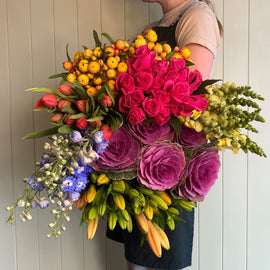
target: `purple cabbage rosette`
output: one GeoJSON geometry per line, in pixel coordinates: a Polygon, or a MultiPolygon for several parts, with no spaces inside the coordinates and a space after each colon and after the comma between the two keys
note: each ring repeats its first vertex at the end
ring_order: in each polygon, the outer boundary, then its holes
{"type": "Polygon", "coordinates": [[[217,179],[220,166],[220,159],[218,154],[218,150],[214,147],[204,148],[196,151],[192,156],[186,169],[181,177],[181,181],[176,191],[180,197],[184,197],[193,201],[203,201],[205,196],[209,191],[214,184],[217,179]]]}
{"type": "Polygon", "coordinates": [[[189,148],[194,147],[201,146],[207,143],[207,140],[204,132],[203,131],[199,132],[198,133],[195,129],[189,128],[184,125],[182,127],[181,133],[177,138],[177,142],[180,143],[183,148],[189,148]]]}
{"type": "Polygon", "coordinates": [[[110,144],[103,153],[99,155],[99,159],[90,165],[97,171],[110,172],[120,172],[131,171],[136,169],[137,161],[139,157],[140,151],[140,143],[130,134],[126,128],[122,127],[117,130],[118,131],[113,131],[110,140],[110,144]]]}
{"type": "Polygon", "coordinates": [[[147,187],[153,190],[160,190],[162,191],[173,187],[178,184],[180,176],[186,164],[185,157],[184,153],[182,149],[179,145],[167,142],[162,142],[154,144],[145,146],[142,149],[137,172],[138,180],[142,185],[147,187]]]}
{"type": "Polygon", "coordinates": [[[175,132],[174,130],[168,122],[164,125],[159,125],[155,123],[152,122],[148,125],[139,124],[137,125],[132,125],[128,122],[127,126],[131,134],[144,144],[151,144],[155,142],[168,140],[170,141],[174,138],[175,132]]]}

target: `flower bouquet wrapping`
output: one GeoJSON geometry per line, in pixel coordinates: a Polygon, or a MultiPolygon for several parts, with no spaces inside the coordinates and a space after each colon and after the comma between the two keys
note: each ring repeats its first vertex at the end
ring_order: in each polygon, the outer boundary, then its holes
{"type": "Polygon", "coordinates": [[[55,218],[49,225],[51,229],[47,236],[59,237],[66,228],[64,223],[70,220],[69,213],[75,206],[82,211],[81,224],[87,223],[87,238],[93,239],[100,217],[107,217],[108,228],[113,231],[117,223],[124,230],[132,231],[133,226],[138,226],[142,234],[142,240],[146,240],[157,257],[162,257],[162,247],[169,250],[170,244],[164,231],[165,225],[174,231],[175,221],[180,222],[179,213],[183,211],[191,211],[195,206],[195,202],[202,201],[218,177],[220,162],[218,151],[230,149],[236,154],[241,148],[245,153],[249,151],[265,157],[263,150],[242,131],[258,131],[251,125],[252,121],[265,122],[260,115],[260,109],[255,100],[264,100],[247,86],[237,86],[228,83],[216,84],[216,80],[203,81],[199,71],[189,69],[193,64],[189,58],[191,53],[188,48],[172,48],[166,43],[157,43],[157,34],[150,29],[145,36],[139,35],[131,46],[124,40],[113,41],[109,34],[103,34],[112,45],[102,45],[96,32],[94,31],[96,47],[91,49],[84,47],[84,51],[75,53],[72,60],[66,47],[67,61],[63,63],[65,71],[50,78],[62,78],[58,89],[38,88],[29,89],[30,91],[46,93],[37,102],[35,106],[37,111],[47,109],[52,115],[51,120],[52,128],[29,134],[23,138],[36,138],[48,136],[48,141],[44,145],[44,152],[32,176],[24,179],[26,184],[25,189],[12,206],[6,207],[11,213],[7,220],[10,224],[15,222],[14,211],[21,208],[20,221],[32,220],[30,210],[35,207],[46,208],[52,204],[55,218]]]}

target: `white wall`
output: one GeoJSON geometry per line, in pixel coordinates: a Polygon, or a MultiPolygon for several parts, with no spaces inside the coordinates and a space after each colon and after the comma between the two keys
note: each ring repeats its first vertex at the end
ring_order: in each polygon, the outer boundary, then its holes
{"type": "MultiPolygon", "coordinates": [[[[7,215],[5,207],[13,202],[23,188],[22,179],[30,175],[33,169],[35,160],[39,160],[43,141],[20,141],[22,136],[34,130],[44,129],[49,126],[47,113],[33,113],[32,108],[39,95],[23,92],[29,87],[56,87],[56,82],[48,79],[49,75],[62,71],[61,63],[65,60],[65,46],[69,42],[70,52],[74,52],[83,45],[93,48],[92,28],[100,32],[108,32],[115,38],[132,39],[145,25],[161,16],[160,7],[154,4],[150,6],[139,0],[0,0],[0,112],[1,118],[0,159],[0,270],[60,270],[111,270],[126,269],[121,245],[104,238],[104,224],[100,227],[93,241],[86,240],[85,228],[81,229],[79,225],[80,213],[75,210],[67,230],[60,240],[46,239],[47,225],[52,218],[48,211],[35,211],[33,222],[26,224],[19,222],[12,227],[4,222],[7,215]]],[[[264,159],[251,154],[234,155],[230,152],[222,154],[223,165],[218,181],[204,202],[199,205],[196,215],[196,226],[194,244],[192,270],[270,270],[270,202],[269,198],[270,182],[268,169],[270,165],[270,158],[264,159]]],[[[252,136],[270,156],[269,126],[270,116],[269,64],[270,60],[270,40],[268,28],[270,24],[270,2],[266,0],[216,0],[214,4],[218,15],[224,26],[224,37],[220,46],[214,69],[213,78],[221,78],[241,84],[249,84],[267,100],[261,104],[267,124],[257,124],[261,133],[252,136]]]]}

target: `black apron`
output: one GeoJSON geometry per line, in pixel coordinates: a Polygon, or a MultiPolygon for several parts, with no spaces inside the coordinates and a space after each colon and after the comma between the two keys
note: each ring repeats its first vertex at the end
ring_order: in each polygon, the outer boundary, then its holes
{"type": "MultiPolygon", "coordinates": [[[[173,270],[178,270],[187,267],[191,265],[193,240],[194,222],[194,210],[190,212],[184,210],[179,216],[186,221],[184,222],[175,222],[175,230],[173,231],[166,227],[165,231],[170,242],[170,250],[166,250],[162,249],[162,257],[160,258],[156,257],[146,241],[140,246],[142,236],[137,226],[133,226],[133,230],[131,234],[125,230],[124,231],[117,225],[114,231],[107,229],[106,237],[118,242],[124,243],[125,249],[125,256],[128,261],[134,264],[151,268],[173,270]]],[[[173,49],[177,44],[175,37],[175,31],[178,22],[187,9],[196,4],[200,4],[207,5],[202,2],[194,2],[185,9],[177,19],[177,20],[168,27],[160,26],[153,27],[158,36],[158,42],[167,42],[173,49]]]]}

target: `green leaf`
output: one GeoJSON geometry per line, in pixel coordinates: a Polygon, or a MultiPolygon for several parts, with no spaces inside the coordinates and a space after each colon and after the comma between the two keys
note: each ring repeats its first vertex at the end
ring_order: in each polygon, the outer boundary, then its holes
{"type": "Polygon", "coordinates": [[[73,109],[69,106],[63,106],[61,110],[61,112],[63,112],[71,114],[77,113],[77,111],[73,109]]]}
{"type": "Polygon", "coordinates": [[[177,133],[180,134],[182,129],[182,124],[179,119],[173,116],[172,116],[169,121],[170,125],[174,128],[177,133]]]}
{"type": "Polygon", "coordinates": [[[147,126],[151,123],[152,119],[153,118],[149,118],[145,119],[142,123],[142,124],[147,126]]]}
{"type": "Polygon", "coordinates": [[[69,125],[64,125],[59,128],[58,129],[58,133],[65,134],[70,134],[72,131],[73,130],[71,126],[69,125]]]}
{"type": "Polygon", "coordinates": [[[91,106],[90,107],[92,113],[95,109],[95,98],[93,96],[89,96],[90,101],[91,103],[90,102],[91,106]]]}
{"type": "Polygon", "coordinates": [[[101,35],[105,37],[111,44],[114,44],[115,42],[110,35],[106,33],[102,33],[101,35]]]}
{"type": "Polygon", "coordinates": [[[107,177],[108,177],[113,180],[130,180],[134,179],[137,175],[137,173],[135,169],[134,171],[124,172],[106,172],[107,177]]]}
{"type": "Polygon", "coordinates": [[[27,91],[36,92],[40,92],[49,93],[54,95],[58,92],[57,91],[47,88],[32,88],[25,90],[25,91],[29,92],[27,91]]]}
{"type": "Polygon", "coordinates": [[[188,60],[186,60],[186,66],[193,66],[194,64],[194,63],[188,60]]]}
{"type": "Polygon", "coordinates": [[[60,78],[66,79],[66,78],[69,73],[70,72],[63,72],[65,73],[61,73],[53,75],[50,76],[49,79],[59,78],[62,77],[60,78]]]}
{"type": "Polygon", "coordinates": [[[98,116],[91,118],[87,119],[88,122],[102,121],[104,118],[103,116],[98,116]]]}
{"type": "Polygon", "coordinates": [[[105,89],[108,95],[112,101],[112,106],[115,106],[115,100],[112,94],[111,89],[108,83],[107,82],[104,86],[105,89]]]}
{"type": "Polygon", "coordinates": [[[74,86],[76,87],[75,89],[77,93],[80,97],[81,99],[85,99],[85,101],[88,97],[86,92],[83,86],[77,81],[75,81],[74,86]]]}
{"type": "Polygon", "coordinates": [[[86,118],[87,116],[87,115],[83,113],[78,113],[80,114],[76,114],[68,117],[70,118],[68,119],[73,119],[86,118]]]}
{"type": "Polygon", "coordinates": [[[96,31],[94,30],[93,29],[93,34],[95,42],[96,47],[101,47],[101,43],[102,44],[100,40],[96,31]]]}
{"type": "Polygon", "coordinates": [[[68,61],[72,62],[71,61],[71,58],[70,58],[68,50],[69,44],[67,44],[66,47],[66,54],[68,61]]]}
{"type": "Polygon", "coordinates": [[[43,108],[36,108],[32,111],[42,111],[48,108],[44,107],[41,107],[43,108]]]}
{"type": "Polygon", "coordinates": [[[84,46],[82,46],[84,50],[87,50],[89,48],[87,47],[83,45],[84,46]]]}
{"type": "Polygon", "coordinates": [[[170,60],[176,52],[177,51],[173,51],[170,53],[169,54],[167,57],[168,60],[170,60]]]}
{"type": "Polygon", "coordinates": [[[56,133],[57,133],[58,127],[54,127],[46,130],[40,131],[39,131],[28,134],[22,138],[23,140],[26,139],[33,139],[40,138],[46,136],[52,135],[56,133]]]}
{"type": "Polygon", "coordinates": [[[207,94],[208,94],[208,92],[205,88],[206,86],[211,85],[219,81],[221,81],[221,79],[216,79],[218,80],[204,80],[198,88],[197,90],[192,93],[192,95],[207,94]]]}

